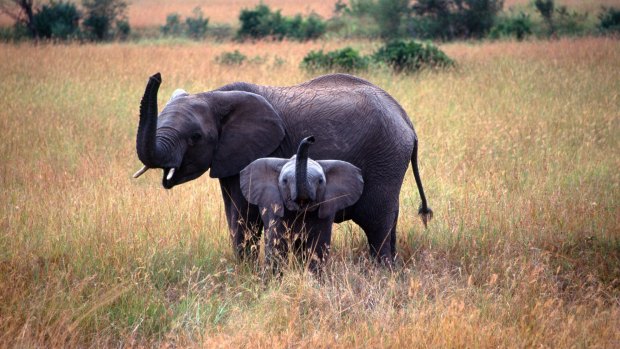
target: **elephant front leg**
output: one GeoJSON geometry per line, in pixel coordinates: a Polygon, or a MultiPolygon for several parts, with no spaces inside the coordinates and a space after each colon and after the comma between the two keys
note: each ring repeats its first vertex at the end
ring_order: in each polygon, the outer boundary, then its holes
{"type": "Polygon", "coordinates": [[[313,231],[309,234],[305,245],[304,258],[307,262],[308,270],[315,274],[320,272],[322,268],[325,264],[329,256],[333,223],[330,221],[315,223],[313,231]]]}
{"type": "Polygon", "coordinates": [[[239,175],[220,179],[220,183],[223,197],[227,221],[234,250],[239,260],[248,260],[255,263],[258,259],[260,238],[263,224],[258,206],[249,204],[242,194],[239,185],[239,175]]]}
{"type": "Polygon", "coordinates": [[[285,235],[286,228],[281,219],[272,215],[263,212],[263,220],[265,227],[265,262],[266,268],[274,274],[281,272],[281,267],[287,263],[290,246],[289,241],[285,235]]]}

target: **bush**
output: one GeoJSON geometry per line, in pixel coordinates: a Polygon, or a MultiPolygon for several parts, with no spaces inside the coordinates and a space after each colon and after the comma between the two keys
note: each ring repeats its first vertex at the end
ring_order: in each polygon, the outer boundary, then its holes
{"type": "Polygon", "coordinates": [[[28,29],[25,24],[21,22],[16,22],[12,27],[6,27],[0,26],[0,41],[5,42],[14,42],[21,41],[27,39],[31,37],[31,33],[28,29]]]}
{"type": "Polygon", "coordinates": [[[296,15],[293,19],[289,21],[289,28],[287,32],[288,36],[289,36],[298,40],[311,40],[316,39],[323,35],[326,31],[326,23],[316,14],[312,13],[308,18],[304,20],[300,15],[296,15]]]}
{"type": "Polygon", "coordinates": [[[367,69],[368,65],[368,58],[361,56],[358,51],[350,47],[346,47],[340,50],[332,51],[325,53],[322,50],[309,52],[304,58],[301,65],[304,69],[311,71],[319,70],[332,71],[341,71],[350,72],[367,69]]]}
{"type": "Polygon", "coordinates": [[[125,12],[128,4],[123,0],[84,0],[83,3],[86,13],[83,24],[89,37],[94,40],[100,41],[110,39],[116,36],[127,35],[129,32],[129,24],[126,18],[125,12]]]}
{"type": "Polygon", "coordinates": [[[269,37],[280,40],[286,37],[298,40],[305,40],[316,39],[325,33],[326,29],[326,25],[317,14],[311,14],[306,20],[299,14],[293,17],[288,17],[282,16],[280,10],[272,12],[268,6],[261,3],[252,10],[248,9],[243,9],[240,14],[239,18],[241,25],[238,31],[237,36],[242,39],[247,38],[259,39],[269,37]]]}
{"type": "Polygon", "coordinates": [[[409,5],[409,0],[377,0],[372,9],[372,15],[379,26],[380,30],[380,36],[383,38],[393,38],[400,37],[402,33],[401,24],[404,18],[409,16],[410,12],[409,5]]]}
{"type": "Polygon", "coordinates": [[[410,30],[415,36],[425,38],[440,38],[446,40],[450,40],[456,38],[480,38],[486,35],[492,27],[495,21],[497,14],[501,11],[503,4],[503,0],[417,0],[412,9],[416,15],[411,20],[409,24],[410,30]]]}
{"type": "Polygon", "coordinates": [[[220,55],[216,58],[216,62],[220,64],[229,65],[241,65],[247,58],[248,57],[241,53],[237,50],[236,50],[232,52],[225,52],[220,55]]]}
{"type": "Polygon", "coordinates": [[[587,20],[588,14],[586,13],[581,14],[570,10],[565,6],[561,6],[556,9],[554,0],[535,0],[534,5],[546,24],[548,32],[547,31],[548,36],[568,35],[572,36],[577,35],[581,35],[585,33],[587,28],[587,20]]]}
{"type": "Polygon", "coordinates": [[[519,41],[532,34],[532,27],[533,25],[528,14],[521,12],[519,15],[510,17],[499,17],[496,23],[489,33],[489,37],[493,39],[504,38],[515,38],[519,41]]]}
{"type": "Polygon", "coordinates": [[[604,33],[615,33],[620,34],[620,10],[612,7],[608,8],[602,7],[601,12],[598,17],[600,21],[598,25],[599,30],[604,33]]]}
{"type": "Polygon", "coordinates": [[[203,13],[200,7],[196,7],[192,12],[194,17],[188,17],[185,22],[186,24],[186,31],[188,36],[197,39],[203,38],[206,34],[209,20],[208,18],[204,18],[203,13]]]}
{"type": "Polygon", "coordinates": [[[52,2],[48,5],[44,5],[33,15],[33,23],[37,37],[42,38],[68,39],[78,34],[79,26],[80,14],[74,4],[65,2],[52,2]]]}
{"type": "Polygon", "coordinates": [[[451,66],[455,63],[442,51],[431,43],[420,43],[413,41],[404,41],[398,40],[387,43],[374,53],[372,57],[376,62],[383,62],[398,72],[404,71],[407,72],[414,72],[426,67],[430,68],[451,66]]]}
{"type": "Polygon", "coordinates": [[[176,13],[168,14],[166,18],[166,24],[159,28],[164,36],[186,36],[195,39],[201,39],[205,37],[207,33],[209,19],[204,17],[204,15],[200,7],[197,7],[192,10],[193,17],[187,17],[184,23],[182,22],[180,14],[176,13]]]}
{"type": "Polygon", "coordinates": [[[176,13],[172,13],[167,15],[166,20],[166,24],[160,28],[161,32],[166,36],[181,36],[184,31],[183,26],[181,22],[181,18],[180,14],[176,13]]]}

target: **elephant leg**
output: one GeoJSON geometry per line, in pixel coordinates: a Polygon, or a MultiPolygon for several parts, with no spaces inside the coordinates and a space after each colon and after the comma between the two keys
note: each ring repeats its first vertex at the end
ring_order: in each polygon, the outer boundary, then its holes
{"type": "Polygon", "coordinates": [[[310,245],[313,251],[309,258],[310,258],[308,267],[311,272],[316,273],[320,272],[321,268],[323,267],[329,256],[331,240],[331,229],[324,232],[310,245]]]}
{"type": "Polygon", "coordinates": [[[249,204],[242,194],[239,184],[239,175],[220,179],[220,184],[222,192],[229,231],[234,249],[237,257],[241,260],[248,260],[256,263],[258,258],[260,238],[263,225],[260,213],[258,206],[249,204]]]}
{"type": "Polygon", "coordinates": [[[305,246],[304,257],[308,264],[308,268],[311,272],[316,273],[320,272],[321,268],[324,264],[329,256],[332,231],[332,220],[319,220],[320,222],[312,225],[313,231],[308,235],[305,246]]]}
{"type": "Polygon", "coordinates": [[[392,265],[395,252],[396,226],[396,222],[398,215],[398,198],[389,200],[380,196],[373,196],[373,193],[369,193],[365,198],[373,198],[373,200],[365,200],[356,204],[356,211],[353,219],[364,231],[368,240],[371,256],[375,258],[383,264],[392,265]]]}
{"type": "Polygon", "coordinates": [[[268,213],[264,213],[263,216],[265,240],[265,265],[274,274],[281,273],[281,267],[287,263],[290,246],[290,241],[286,226],[283,222],[283,220],[268,213]]]}
{"type": "Polygon", "coordinates": [[[391,256],[394,260],[396,258],[396,254],[397,234],[397,223],[399,214],[399,210],[398,209],[395,213],[394,223],[393,224],[392,229],[390,232],[390,240],[391,256]]]}

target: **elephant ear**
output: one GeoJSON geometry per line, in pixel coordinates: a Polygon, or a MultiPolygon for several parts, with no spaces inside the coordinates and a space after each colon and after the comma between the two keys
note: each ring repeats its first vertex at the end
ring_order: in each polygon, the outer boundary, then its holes
{"type": "Polygon", "coordinates": [[[363,187],[364,183],[361,170],[350,163],[338,160],[317,160],[323,169],[326,179],[326,185],[323,197],[320,199],[319,216],[322,220],[334,215],[338,211],[354,204],[360,197],[363,191],[363,187]]]}
{"type": "Polygon", "coordinates": [[[242,169],[256,159],[267,156],[275,151],[285,136],[284,126],[282,120],[270,103],[263,97],[253,93],[241,91],[217,91],[211,93],[209,97],[213,106],[215,117],[219,119],[220,132],[211,167],[210,174],[211,178],[222,178],[238,174],[242,169]]]}
{"type": "Polygon", "coordinates": [[[279,174],[283,166],[287,161],[286,159],[274,158],[262,158],[252,162],[240,172],[240,186],[243,194],[247,201],[253,204],[273,211],[279,218],[284,216],[283,200],[279,190],[278,181],[279,174]]]}

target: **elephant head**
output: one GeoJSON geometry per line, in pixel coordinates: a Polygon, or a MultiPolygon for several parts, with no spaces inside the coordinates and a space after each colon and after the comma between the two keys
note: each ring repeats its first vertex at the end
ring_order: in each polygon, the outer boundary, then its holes
{"type": "Polygon", "coordinates": [[[135,179],[151,168],[160,168],[164,170],[162,184],[167,189],[199,177],[210,168],[210,177],[221,178],[237,174],[254,159],[270,154],[278,147],[285,134],[282,120],[269,102],[259,95],[243,91],[215,91],[191,95],[182,90],[175,91],[158,118],[157,95],[162,76],[158,73],[149,78],[140,107],[140,115],[136,145],[138,156],[145,166],[134,174],[135,179]]]}
{"type": "Polygon", "coordinates": [[[298,211],[305,210],[310,211],[319,210],[318,214],[321,219],[332,217],[337,211],[354,204],[362,194],[363,188],[363,181],[361,170],[355,166],[347,162],[336,160],[320,160],[316,161],[308,158],[308,146],[314,142],[314,137],[310,136],[301,141],[297,154],[289,159],[273,158],[263,158],[256,160],[240,172],[240,184],[243,194],[250,203],[272,210],[279,217],[284,217],[284,207],[290,211],[298,211]]]}

